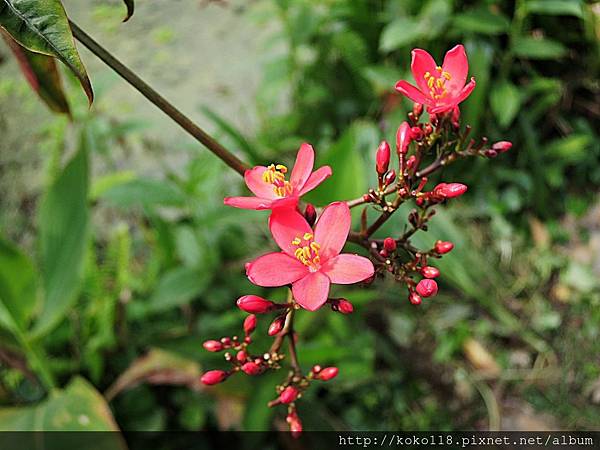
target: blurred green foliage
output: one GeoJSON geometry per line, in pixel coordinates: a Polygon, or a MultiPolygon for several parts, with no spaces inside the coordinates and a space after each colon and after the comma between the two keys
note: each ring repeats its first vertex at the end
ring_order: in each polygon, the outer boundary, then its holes
{"type": "MultiPolygon", "coordinates": [[[[511,405],[533,405],[538,427],[591,429],[598,427],[600,302],[600,286],[587,261],[596,257],[586,240],[599,232],[589,208],[600,190],[599,91],[600,17],[591,4],[579,1],[260,0],[245,13],[275,30],[265,46],[264,78],[256,100],[260,126],[254,136],[246,136],[208,107],[202,109],[218,130],[219,138],[254,163],[290,159],[302,141],[314,143],[320,162],[332,165],[335,175],[309,197],[317,204],[359,196],[374,182],[373,159],[378,141],[391,138],[411,104],[392,91],[397,79],[410,79],[410,49],[421,46],[440,59],[453,44],[465,42],[477,88],[461,109],[463,121],[474,126],[473,135],[514,142],[513,150],[495,160],[458,163],[442,172],[444,181],[462,181],[470,186],[468,199],[438,212],[427,234],[415,235],[426,246],[436,239],[453,240],[457,248],[437,264],[442,273],[440,295],[419,308],[409,306],[402,287],[385,281],[369,289],[345,288],[335,292],[352,300],[356,313],[345,317],[327,310],[298,316],[300,363],[334,364],[341,369],[336,381],[308,392],[299,407],[306,429],[409,430],[492,428],[525,419],[510,412],[511,405]]],[[[19,405],[23,410],[4,409],[0,414],[25,426],[35,408],[47,408],[75,390],[102,406],[108,400],[120,429],[133,430],[228,428],[267,429],[283,419],[266,407],[282,374],[254,378],[234,377],[209,391],[166,372],[159,385],[147,374],[121,390],[114,381],[141,365],[150,348],[184,367],[220,368],[222,357],[203,351],[202,340],[240,333],[243,314],[233,306],[241,294],[258,293],[280,301],[286,293],[252,287],[243,274],[243,262],[273,246],[264,225],[267,215],[225,208],[221,198],[245,192],[237,176],[204,150],[193,147],[184,150],[186,165],[179,171],[160,161],[169,150],[164,143],[144,141],[144,124],[116,118],[100,106],[89,113],[83,99],[72,96],[73,124],[57,116],[41,133],[45,159],[42,192],[35,200],[35,223],[3,230],[0,245],[0,405],[19,405]],[[123,167],[135,142],[162,171],[153,175],[123,167]],[[52,386],[68,386],[49,401],[43,397],[52,386]],[[104,400],[76,375],[85,377],[110,399],[104,400]]],[[[266,347],[268,319],[260,321],[255,349],[266,347]]],[[[380,233],[397,233],[404,224],[390,222],[380,233]]],[[[152,34],[159,42],[171,40],[160,28],[152,34]]]]}

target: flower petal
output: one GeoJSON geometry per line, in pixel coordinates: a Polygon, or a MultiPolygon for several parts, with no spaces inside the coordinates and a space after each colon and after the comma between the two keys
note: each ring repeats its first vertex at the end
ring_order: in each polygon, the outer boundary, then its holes
{"type": "Polygon", "coordinates": [[[272,287],[281,286],[295,282],[307,274],[309,270],[300,261],[285,254],[285,253],[278,252],[264,255],[247,264],[246,269],[246,273],[249,279],[253,284],[265,287],[272,287]]]}
{"type": "Polygon", "coordinates": [[[303,142],[298,152],[294,166],[291,173],[290,180],[291,185],[295,188],[301,190],[308,179],[314,167],[314,152],[313,147],[309,144],[303,142]]]}
{"type": "Polygon", "coordinates": [[[270,209],[272,204],[271,200],[258,197],[226,197],[224,200],[224,204],[230,206],[243,209],[261,210],[270,209]]]}
{"type": "Polygon", "coordinates": [[[313,272],[315,273],[310,273],[306,276],[293,283],[292,287],[292,291],[295,301],[304,308],[311,311],[315,311],[325,303],[329,295],[330,281],[327,276],[320,272],[313,272]]]}
{"type": "Polygon", "coordinates": [[[371,261],[367,258],[358,255],[350,254],[340,254],[326,262],[320,270],[328,276],[332,283],[337,284],[350,284],[359,282],[368,278],[374,274],[374,267],[371,261]]]}
{"type": "Polygon", "coordinates": [[[424,75],[428,72],[432,75],[436,75],[436,69],[437,65],[434,59],[427,51],[420,49],[414,49],[412,52],[411,70],[416,83],[422,92],[429,92],[430,89],[427,84],[427,80],[424,75]]]}
{"type": "Polygon", "coordinates": [[[314,189],[326,179],[332,175],[332,169],[328,166],[323,166],[311,174],[301,190],[298,195],[303,195],[308,192],[314,189]]]}
{"type": "Polygon", "coordinates": [[[454,104],[458,104],[465,100],[471,93],[476,86],[476,83],[474,78],[472,77],[469,83],[461,90],[459,95],[453,99],[454,104]]]}
{"type": "Polygon", "coordinates": [[[407,97],[415,102],[426,104],[431,104],[431,99],[423,93],[416,87],[404,80],[400,80],[395,84],[395,89],[407,97]]]}
{"type": "Polygon", "coordinates": [[[452,78],[446,82],[446,87],[450,93],[458,93],[464,86],[466,82],[468,71],[468,59],[463,45],[457,45],[446,53],[443,64],[443,70],[449,73],[452,78]]]}
{"type": "Polygon", "coordinates": [[[315,232],[314,241],[320,245],[320,257],[323,264],[330,258],[337,256],[342,249],[347,239],[351,224],[351,216],[349,208],[346,202],[334,202],[325,208],[318,221],[315,227],[315,232]]]}
{"type": "Polygon", "coordinates": [[[275,193],[273,185],[265,182],[262,177],[267,168],[263,166],[257,166],[253,168],[245,171],[244,177],[246,184],[250,190],[258,197],[269,199],[273,199],[278,198],[275,193]]]}
{"type": "Polygon", "coordinates": [[[272,201],[271,204],[270,209],[274,210],[279,209],[295,209],[298,203],[299,197],[296,195],[286,197],[278,198],[272,201]]]}
{"type": "Polygon", "coordinates": [[[297,248],[291,242],[297,237],[302,238],[305,233],[313,233],[311,228],[303,216],[295,210],[284,208],[276,208],[269,218],[269,227],[275,241],[284,252],[293,257],[297,248]]]}

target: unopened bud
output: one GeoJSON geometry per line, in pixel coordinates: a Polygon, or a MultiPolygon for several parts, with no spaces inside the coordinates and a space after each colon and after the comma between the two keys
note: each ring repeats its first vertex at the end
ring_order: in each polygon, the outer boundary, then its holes
{"type": "Polygon", "coordinates": [[[236,355],[236,360],[241,363],[245,362],[247,359],[247,354],[244,350],[240,350],[236,355]]]}
{"type": "Polygon", "coordinates": [[[433,113],[431,114],[430,115],[430,122],[433,126],[437,126],[439,123],[439,118],[437,114],[433,113]]]}
{"type": "Polygon", "coordinates": [[[272,310],[278,306],[272,302],[255,295],[247,295],[242,297],[237,300],[237,306],[242,310],[249,313],[254,314],[260,314],[268,312],[272,310]]]}
{"type": "Polygon", "coordinates": [[[259,365],[254,362],[248,362],[242,365],[242,371],[251,376],[256,375],[261,371],[261,367],[259,365]]]}
{"type": "Polygon", "coordinates": [[[387,171],[389,166],[391,150],[389,145],[386,141],[382,141],[379,146],[376,155],[376,168],[378,175],[383,176],[387,171]]]}
{"type": "Polygon", "coordinates": [[[412,139],[410,133],[410,125],[405,120],[400,126],[397,131],[396,136],[396,149],[399,154],[406,154],[408,150],[408,147],[412,139]]]}
{"type": "Polygon", "coordinates": [[[317,212],[314,206],[310,203],[308,203],[305,208],[304,217],[311,227],[315,224],[317,216],[317,212]]]}
{"type": "Polygon", "coordinates": [[[314,365],[311,370],[313,373],[314,374],[318,374],[322,369],[320,365],[314,365]]]}
{"type": "Polygon", "coordinates": [[[410,130],[411,139],[418,141],[419,141],[423,138],[424,134],[422,129],[419,127],[415,127],[417,126],[413,127],[410,130]]]}
{"type": "Polygon", "coordinates": [[[299,418],[295,412],[291,412],[286,418],[286,422],[287,421],[290,427],[290,430],[293,438],[299,438],[301,434],[303,429],[302,427],[302,423],[299,418]]]}
{"type": "Polygon", "coordinates": [[[386,251],[391,253],[395,251],[397,247],[397,243],[396,242],[393,238],[389,237],[386,237],[383,242],[383,246],[386,251]]]}
{"type": "Polygon", "coordinates": [[[417,293],[423,297],[428,297],[435,296],[438,291],[438,285],[434,280],[430,279],[423,279],[417,284],[416,289],[417,293]]]}
{"type": "Polygon", "coordinates": [[[417,118],[422,114],[423,110],[423,104],[415,102],[413,105],[413,109],[412,111],[415,117],[417,118]]]}
{"type": "Polygon", "coordinates": [[[436,268],[431,266],[424,266],[426,267],[422,267],[420,271],[423,276],[430,279],[438,277],[440,273],[439,269],[436,268]]]}
{"type": "Polygon", "coordinates": [[[497,142],[492,145],[492,149],[498,152],[498,153],[502,153],[507,151],[512,148],[512,143],[508,141],[500,141],[498,142],[497,142]]]}
{"type": "Polygon", "coordinates": [[[497,157],[498,153],[496,150],[491,149],[487,149],[486,151],[485,149],[484,155],[489,158],[493,158],[497,157]]]}
{"type": "Polygon", "coordinates": [[[220,370],[211,370],[203,374],[201,378],[201,382],[206,385],[212,385],[217,384],[223,381],[227,378],[228,374],[227,372],[220,370]]]}
{"type": "Polygon", "coordinates": [[[248,335],[252,333],[255,329],[257,324],[257,319],[256,315],[252,314],[251,314],[244,320],[243,327],[246,335],[248,335]]]}
{"type": "Polygon", "coordinates": [[[416,159],[415,155],[412,155],[407,159],[406,164],[406,168],[407,170],[411,170],[415,165],[416,161],[416,159]]]}
{"type": "Polygon", "coordinates": [[[285,317],[283,316],[279,316],[271,323],[268,330],[268,334],[269,336],[273,336],[279,333],[282,329],[284,325],[285,321],[285,317]]]}
{"type": "Polygon", "coordinates": [[[222,343],[218,341],[214,340],[208,340],[203,343],[203,346],[207,351],[212,352],[217,352],[221,351],[224,347],[222,343]]]}
{"type": "Polygon", "coordinates": [[[291,403],[297,399],[299,392],[296,388],[292,386],[287,386],[281,393],[279,397],[279,401],[284,404],[288,404],[291,403]]]}
{"type": "Polygon", "coordinates": [[[430,136],[433,131],[433,125],[432,127],[431,123],[426,123],[423,128],[423,133],[424,131],[425,136],[430,136]]]}
{"type": "Polygon", "coordinates": [[[351,314],[353,311],[353,305],[347,300],[343,298],[339,298],[337,299],[332,299],[330,300],[331,304],[331,309],[334,311],[339,312],[343,314],[351,314]]]}
{"type": "Polygon", "coordinates": [[[396,173],[393,169],[387,173],[384,178],[384,183],[386,187],[390,185],[394,182],[396,178],[396,173]]]}
{"type": "Polygon", "coordinates": [[[458,106],[455,106],[452,111],[451,122],[454,128],[456,129],[460,128],[460,114],[461,116],[460,110],[458,106]]]}
{"type": "Polygon", "coordinates": [[[434,249],[436,253],[441,254],[445,254],[449,252],[454,248],[454,244],[452,242],[446,241],[442,241],[438,240],[435,244],[434,249]]]}
{"type": "Polygon", "coordinates": [[[433,190],[434,195],[438,197],[445,198],[454,198],[459,196],[465,193],[468,189],[466,185],[459,183],[439,183],[433,190]]]}
{"type": "Polygon", "coordinates": [[[422,303],[422,299],[416,292],[412,291],[409,294],[409,300],[412,305],[419,305],[422,303]]]}
{"type": "Polygon", "coordinates": [[[338,375],[339,369],[336,367],[328,367],[323,369],[314,377],[317,379],[324,381],[328,381],[334,378],[338,375]]]}

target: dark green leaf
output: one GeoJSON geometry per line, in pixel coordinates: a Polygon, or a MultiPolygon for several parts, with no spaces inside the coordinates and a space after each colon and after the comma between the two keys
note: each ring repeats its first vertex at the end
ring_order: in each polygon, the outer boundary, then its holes
{"type": "Polygon", "coordinates": [[[209,274],[204,273],[185,267],[181,267],[166,273],[159,282],[147,305],[148,310],[153,312],[165,310],[188,303],[195,297],[202,293],[208,283],[209,274]]]}
{"type": "Polygon", "coordinates": [[[530,0],[525,3],[525,9],[528,13],[554,15],[569,15],[581,18],[583,17],[582,2],[578,0],[530,0]]]}
{"type": "Polygon", "coordinates": [[[454,16],[453,23],[454,28],[455,28],[462,32],[469,32],[494,35],[505,33],[510,26],[510,22],[504,15],[491,12],[488,8],[476,8],[454,16]]]}
{"type": "Polygon", "coordinates": [[[470,124],[476,131],[486,106],[486,97],[488,93],[488,88],[491,66],[494,54],[494,48],[480,39],[466,42],[467,53],[469,58],[469,68],[470,76],[476,77],[477,86],[465,102],[461,103],[462,120],[465,124],[470,124]]]}
{"type": "Polygon", "coordinates": [[[501,127],[506,127],[511,124],[518,112],[521,105],[522,97],[520,92],[516,86],[509,82],[505,81],[497,84],[492,90],[490,94],[490,101],[491,107],[501,127]]]}
{"type": "Polygon", "coordinates": [[[423,34],[421,25],[419,21],[410,17],[400,17],[388,24],[383,30],[380,40],[379,46],[380,50],[387,52],[395,50],[412,43],[419,39],[423,34]]]}
{"type": "Polygon", "coordinates": [[[541,39],[530,37],[520,37],[513,42],[513,50],[516,56],[529,59],[553,59],[560,58],[566,54],[567,48],[562,43],[547,38],[541,39]]]}
{"type": "Polygon", "coordinates": [[[0,0],[0,27],[4,28],[15,40],[30,51],[58,58],[72,71],[79,80],[91,104],[93,100],[93,90],[86,71],[76,48],[66,14],[60,0],[0,0]]]}

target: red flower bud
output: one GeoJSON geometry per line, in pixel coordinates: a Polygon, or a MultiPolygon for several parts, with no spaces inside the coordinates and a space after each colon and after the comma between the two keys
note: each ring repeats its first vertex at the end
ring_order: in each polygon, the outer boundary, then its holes
{"type": "Polygon", "coordinates": [[[499,141],[501,142],[497,142],[492,145],[492,149],[500,153],[506,152],[507,151],[512,148],[512,143],[508,141],[499,141]]]}
{"type": "Polygon", "coordinates": [[[416,292],[412,291],[409,294],[409,300],[412,305],[420,305],[422,301],[422,299],[416,292]]]}
{"type": "Polygon", "coordinates": [[[323,369],[314,377],[317,379],[324,381],[328,381],[332,379],[338,375],[339,369],[336,367],[328,367],[323,369]]]}
{"type": "Polygon", "coordinates": [[[203,347],[208,351],[213,352],[218,352],[222,350],[224,346],[221,342],[214,340],[208,340],[203,343],[203,347]]]}
{"type": "Polygon", "coordinates": [[[433,132],[433,127],[430,123],[426,123],[424,126],[423,130],[425,135],[428,136],[433,132]]]}
{"type": "Polygon", "coordinates": [[[438,285],[434,280],[430,279],[423,279],[417,284],[416,289],[417,293],[426,298],[437,295],[438,290],[438,285]]]}
{"type": "Polygon", "coordinates": [[[429,115],[430,117],[430,123],[435,126],[437,126],[439,122],[439,118],[437,114],[433,113],[429,115]]]}
{"type": "Polygon", "coordinates": [[[423,104],[415,102],[413,105],[413,111],[412,111],[415,117],[417,118],[422,114],[423,110],[423,104]]]}
{"type": "Polygon", "coordinates": [[[247,359],[247,354],[244,350],[240,350],[236,355],[236,358],[238,362],[242,363],[246,361],[247,359]]]}
{"type": "Polygon", "coordinates": [[[406,154],[408,150],[408,147],[412,139],[410,133],[410,125],[405,120],[400,126],[397,131],[396,136],[396,149],[399,154],[406,154]]]}
{"type": "Polygon", "coordinates": [[[394,182],[396,178],[396,173],[393,169],[387,173],[384,178],[384,182],[385,186],[389,186],[390,185],[394,182]]]}
{"type": "Polygon", "coordinates": [[[458,129],[460,126],[460,110],[458,106],[455,106],[452,111],[451,122],[454,128],[458,129]]]}
{"type": "Polygon", "coordinates": [[[310,203],[308,203],[305,208],[304,217],[311,227],[315,224],[317,216],[317,213],[315,207],[310,203]]]}
{"type": "Polygon", "coordinates": [[[287,421],[290,427],[290,430],[293,438],[299,438],[303,430],[301,421],[295,412],[291,412],[286,418],[286,422],[287,421]]]}
{"type": "Polygon", "coordinates": [[[257,324],[257,319],[256,315],[252,314],[251,314],[244,320],[243,327],[246,335],[248,335],[252,333],[255,329],[257,324]]]}
{"type": "Polygon", "coordinates": [[[416,158],[415,155],[412,155],[407,159],[406,164],[406,168],[407,170],[411,170],[414,166],[416,162],[416,158]]]}
{"type": "Polygon", "coordinates": [[[498,153],[496,150],[491,149],[487,149],[486,151],[485,149],[484,155],[489,158],[493,158],[497,157],[498,153]]]}
{"type": "Polygon", "coordinates": [[[434,195],[438,197],[445,198],[454,198],[459,196],[463,194],[467,191],[467,186],[463,184],[459,183],[439,183],[433,190],[434,195]]]}
{"type": "Polygon", "coordinates": [[[419,127],[415,127],[417,126],[413,127],[410,130],[411,139],[418,141],[419,141],[423,138],[424,134],[422,129],[419,127]]]}
{"type": "Polygon", "coordinates": [[[284,404],[288,404],[296,400],[298,396],[299,392],[296,388],[292,386],[287,386],[281,393],[279,397],[279,401],[284,404]]]}
{"type": "Polygon", "coordinates": [[[322,369],[320,365],[314,365],[311,370],[314,373],[312,374],[316,374],[319,373],[322,369]]]}
{"type": "Polygon", "coordinates": [[[284,325],[285,321],[285,317],[283,316],[279,316],[271,323],[268,330],[268,334],[269,336],[273,336],[279,333],[282,329],[284,325]]]}
{"type": "Polygon", "coordinates": [[[329,301],[331,304],[331,310],[339,312],[343,314],[349,314],[353,312],[353,305],[347,300],[343,298],[340,298],[336,299],[330,299],[329,301]]]}
{"type": "Polygon", "coordinates": [[[219,341],[226,347],[227,347],[231,345],[231,339],[228,337],[224,337],[219,341]]]}
{"type": "Polygon", "coordinates": [[[256,314],[260,314],[268,312],[276,308],[278,306],[272,302],[255,295],[247,295],[242,297],[237,300],[237,306],[242,310],[249,313],[256,314]]]}
{"type": "Polygon", "coordinates": [[[212,385],[217,384],[223,381],[230,375],[226,372],[221,370],[211,370],[203,374],[201,378],[201,382],[206,385],[212,385]]]}
{"type": "Polygon", "coordinates": [[[390,158],[391,150],[390,152],[390,147],[387,141],[382,141],[379,146],[376,155],[376,168],[377,172],[380,176],[384,175],[387,171],[389,166],[390,158]]]}
{"type": "Polygon", "coordinates": [[[446,241],[442,241],[438,240],[435,244],[434,249],[436,253],[441,254],[445,254],[449,252],[454,248],[454,244],[452,242],[446,241]]]}
{"type": "Polygon", "coordinates": [[[440,273],[439,269],[436,268],[431,266],[424,266],[426,267],[422,267],[420,271],[422,275],[426,278],[430,278],[430,279],[438,277],[440,273]]]}
{"type": "Polygon", "coordinates": [[[383,246],[386,251],[391,253],[395,251],[397,247],[397,243],[396,242],[393,238],[389,237],[386,237],[383,242],[383,246]]]}
{"type": "Polygon", "coordinates": [[[251,376],[256,375],[261,372],[261,367],[257,364],[254,362],[248,362],[244,364],[243,363],[242,367],[242,371],[251,376]]]}

